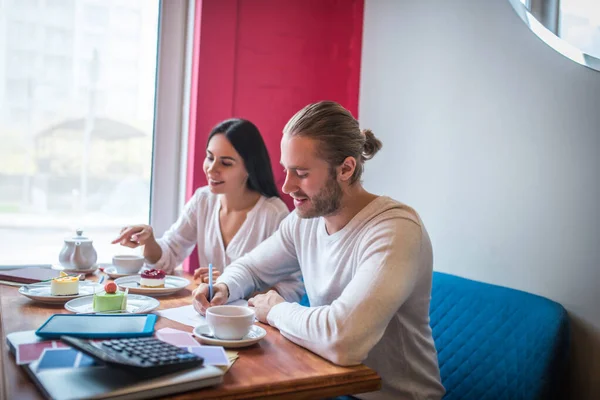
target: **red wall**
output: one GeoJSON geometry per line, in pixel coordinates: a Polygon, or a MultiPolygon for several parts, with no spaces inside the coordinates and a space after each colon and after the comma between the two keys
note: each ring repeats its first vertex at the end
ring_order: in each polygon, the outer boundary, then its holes
{"type": "MultiPolygon", "coordinates": [[[[357,117],[364,0],[197,0],[195,29],[188,167],[187,196],[191,196],[195,189],[206,184],[202,168],[207,136],[211,128],[224,118],[237,117],[249,119],[258,126],[267,144],[274,170],[277,185],[281,187],[284,177],[279,162],[280,153],[279,144],[283,127],[293,114],[309,103],[325,99],[337,101],[347,108],[357,117]]],[[[291,207],[291,200],[285,195],[284,200],[291,207]]],[[[191,266],[195,267],[197,257],[193,256],[191,266]]]]}

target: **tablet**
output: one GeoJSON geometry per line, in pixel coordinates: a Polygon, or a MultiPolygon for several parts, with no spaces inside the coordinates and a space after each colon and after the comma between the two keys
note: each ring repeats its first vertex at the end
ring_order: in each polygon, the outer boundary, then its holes
{"type": "Polygon", "coordinates": [[[153,314],[134,314],[118,315],[96,314],[89,315],[77,314],[53,314],[35,333],[39,336],[45,338],[58,338],[63,335],[92,339],[97,338],[122,338],[133,337],[152,336],[157,316],[153,314]]]}

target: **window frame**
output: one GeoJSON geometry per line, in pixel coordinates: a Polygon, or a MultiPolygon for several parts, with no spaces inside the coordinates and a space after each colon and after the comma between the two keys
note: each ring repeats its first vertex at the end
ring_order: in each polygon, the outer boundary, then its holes
{"type": "Polygon", "coordinates": [[[156,85],[154,138],[153,145],[150,205],[150,223],[157,237],[161,236],[176,220],[185,202],[185,187],[187,171],[187,149],[189,122],[189,104],[190,98],[195,0],[162,0],[160,4],[159,38],[158,43],[156,85]]]}

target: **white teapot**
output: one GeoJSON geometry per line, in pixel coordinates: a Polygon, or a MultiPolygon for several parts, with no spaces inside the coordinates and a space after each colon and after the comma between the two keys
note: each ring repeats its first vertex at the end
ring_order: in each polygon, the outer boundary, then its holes
{"type": "Polygon", "coordinates": [[[64,240],[64,246],[59,255],[59,261],[62,266],[69,269],[82,270],[89,269],[97,262],[97,253],[93,246],[93,241],[86,237],[82,236],[83,231],[79,228],[76,232],[77,236],[64,240]]]}

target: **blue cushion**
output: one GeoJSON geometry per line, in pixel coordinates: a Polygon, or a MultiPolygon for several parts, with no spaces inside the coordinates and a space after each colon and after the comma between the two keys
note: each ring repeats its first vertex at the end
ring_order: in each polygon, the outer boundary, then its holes
{"type": "Polygon", "coordinates": [[[307,295],[306,292],[302,298],[299,303],[301,306],[310,307],[310,303],[307,295]]]}
{"type": "Polygon", "coordinates": [[[447,274],[434,272],[430,316],[434,339],[437,350],[442,382],[447,391],[444,400],[519,399],[559,398],[564,380],[569,336],[569,326],[567,314],[561,305],[542,297],[516,290],[470,280],[447,274]]]}
{"type": "MultiPolygon", "coordinates": [[[[569,341],[569,323],[567,313],[560,304],[539,296],[513,289],[474,281],[434,271],[430,309],[430,320],[439,362],[442,382],[446,390],[445,400],[471,400],[560,399],[565,398],[564,389],[569,341]]],[[[299,304],[310,307],[306,294],[299,304]]]]}

